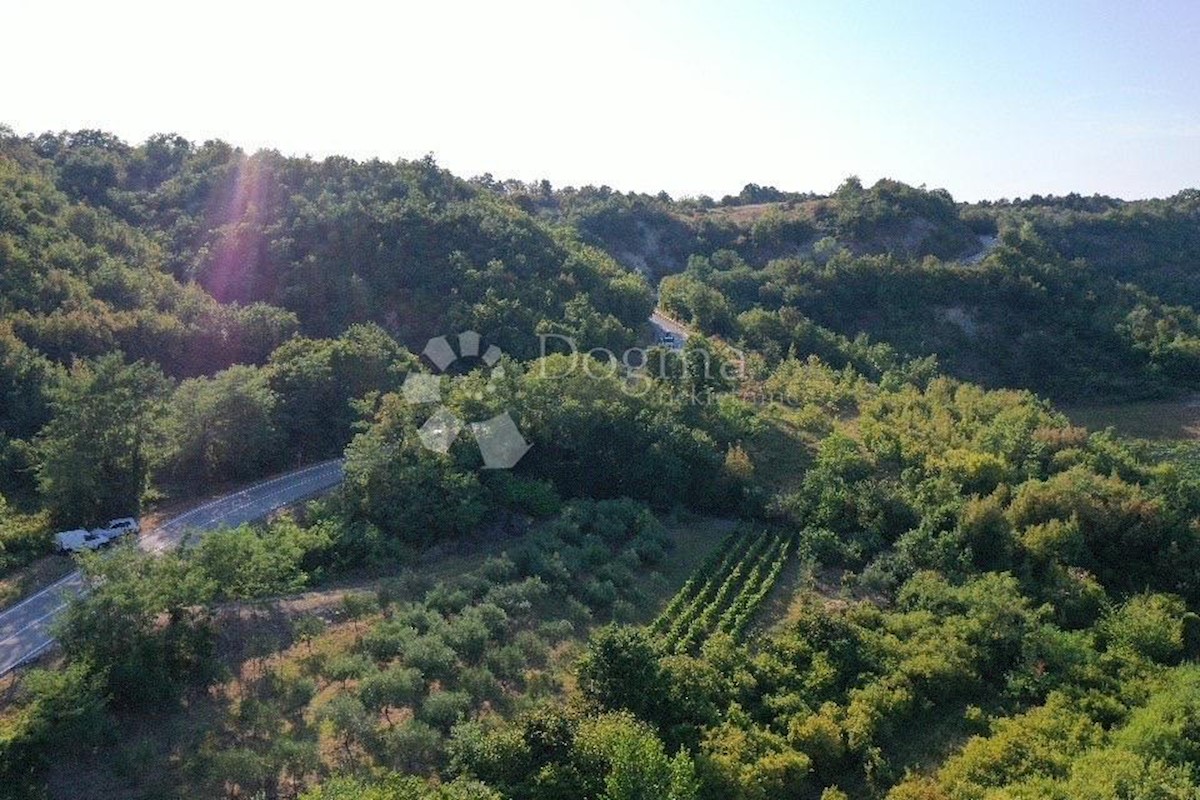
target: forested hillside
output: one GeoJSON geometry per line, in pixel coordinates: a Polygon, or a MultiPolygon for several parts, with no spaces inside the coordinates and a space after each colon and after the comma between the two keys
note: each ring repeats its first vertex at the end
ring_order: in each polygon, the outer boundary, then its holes
{"type": "MultiPolygon", "coordinates": [[[[356,414],[349,402],[371,392],[397,388],[411,357],[430,337],[475,328],[510,355],[529,357],[538,351],[537,332],[551,332],[619,351],[634,344],[654,301],[647,282],[564,229],[540,224],[511,203],[452,176],[429,161],[393,164],[287,158],[268,152],[250,155],[218,141],[197,145],[173,136],[154,137],[136,148],[98,131],[21,138],[0,130],[0,464],[0,495],[9,498],[5,508],[47,512],[59,525],[89,524],[133,510],[152,493],[251,477],[299,460],[338,454],[348,441],[356,414]]],[[[18,563],[49,547],[44,523],[18,516],[6,528],[0,561],[18,563]]]]}
{"type": "Polygon", "coordinates": [[[0,150],[0,577],[23,576],[50,557],[51,531],[172,504],[299,465],[342,455],[346,479],[335,491],[258,524],[214,531],[163,554],[127,545],[77,558],[91,592],[71,602],[55,630],[60,645],[0,689],[0,793],[12,798],[302,798],[306,800],[773,800],[1200,799],[1200,480],[1195,446],[1134,440],[1073,425],[1054,400],[1173,396],[1196,389],[1200,354],[1193,267],[1200,227],[1194,193],[1139,203],[1077,196],[963,205],[942,191],[850,179],[827,197],[752,186],[719,202],[453,176],[433,163],[304,159],[163,135],[136,146],[95,131],[22,137],[5,130],[0,150]],[[488,469],[477,439],[453,426],[510,416],[530,450],[510,469],[488,469]],[[446,370],[420,355],[427,339],[473,329],[505,353],[446,370]],[[656,307],[685,324],[678,349],[655,346],[645,320],[656,307]],[[617,355],[539,353],[538,333],[557,333],[617,355]],[[638,344],[645,361],[619,360],[638,344]]]}
{"type": "Polygon", "coordinates": [[[753,185],[720,201],[619,194],[607,189],[549,191],[548,187],[507,187],[517,200],[545,216],[567,222],[626,265],[662,279],[660,305],[683,320],[777,358],[789,352],[810,353],[875,374],[911,359],[934,356],[948,373],[991,386],[1020,386],[1063,400],[1160,396],[1193,388],[1200,373],[1200,330],[1196,316],[1200,210],[1194,190],[1163,200],[1134,202],[1073,196],[969,205],[955,203],[948,194],[884,180],[868,188],[852,177],[829,196],[799,195],[753,185]]]}
{"type": "Polygon", "coordinates": [[[9,157],[49,172],[70,200],[102,208],[161,246],[163,268],[181,282],[197,284],[222,303],[268,303],[295,313],[305,334],[336,335],[355,322],[378,322],[404,343],[424,342],[430,331],[454,331],[470,325],[487,330],[509,353],[533,353],[528,334],[540,324],[566,321],[569,326],[606,325],[618,343],[649,314],[647,286],[596,251],[580,245],[568,232],[540,225],[514,205],[449,174],[431,161],[388,163],[332,158],[319,162],[266,152],[247,154],[220,141],[193,144],[178,137],[158,136],[135,148],[97,131],[8,142],[9,157]]]}

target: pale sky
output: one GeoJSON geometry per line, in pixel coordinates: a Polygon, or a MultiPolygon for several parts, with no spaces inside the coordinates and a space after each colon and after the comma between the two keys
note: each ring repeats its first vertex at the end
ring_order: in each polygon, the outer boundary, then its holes
{"type": "Polygon", "coordinates": [[[1074,192],[1157,197],[1200,185],[1200,2],[918,2],[906,3],[668,2],[430,2],[420,3],[206,1],[202,3],[0,0],[3,45],[0,49],[0,121],[23,133],[97,127],[136,143],[154,132],[176,132],[196,140],[219,137],[251,150],[268,146],[293,154],[414,159],[432,151],[440,164],[465,177],[488,172],[496,176],[682,195],[735,193],[748,181],[797,191],[830,191],[849,174],[943,187],[965,200],[1074,192]]]}

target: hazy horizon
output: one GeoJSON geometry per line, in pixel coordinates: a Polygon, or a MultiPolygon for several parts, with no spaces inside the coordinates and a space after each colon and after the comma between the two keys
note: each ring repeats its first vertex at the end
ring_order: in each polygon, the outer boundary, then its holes
{"type": "Polygon", "coordinates": [[[377,10],[355,2],[339,4],[336,15],[311,7],[217,3],[196,14],[129,2],[102,7],[70,2],[56,8],[24,7],[11,12],[11,31],[53,28],[62,45],[49,51],[39,37],[15,35],[0,60],[10,73],[37,77],[0,88],[0,118],[21,134],[97,127],[137,144],[153,133],[174,132],[196,141],[219,138],[250,151],[266,148],[293,155],[414,160],[432,152],[439,164],[464,177],[480,175],[681,196],[736,194],[747,182],[800,192],[828,193],[850,174],[869,184],[882,177],[947,189],[958,201],[1097,193],[1131,200],[1166,196],[1200,185],[1200,87],[1192,81],[1200,61],[1193,45],[1200,33],[1200,7],[1178,1],[1138,10],[1116,3],[1015,4],[1002,9],[973,9],[956,3],[925,3],[911,9],[848,4],[751,3],[732,11],[715,5],[605,3],[569,8],[533,2],[505,8],[472,3],[377,10]]]}

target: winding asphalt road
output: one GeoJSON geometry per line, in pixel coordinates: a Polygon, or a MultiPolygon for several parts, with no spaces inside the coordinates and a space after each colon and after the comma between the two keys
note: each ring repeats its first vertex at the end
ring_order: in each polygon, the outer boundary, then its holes
{"type": "MultiPolygon", "coordinates": [[[[158,552],[178,546],[188,534],[258,520],[278,509],[327,490],[341,482],[343,475],[343,461],[335,459],[273,478],[205,503],[142,534],[138,540],[139,546],[150,552],[158,552]]],[[[0,614],[0,676],[36,657],[53,643],[51,632],[54,621],[72,598],[86,591],[82,573],[75,571],[0,614]]]]}

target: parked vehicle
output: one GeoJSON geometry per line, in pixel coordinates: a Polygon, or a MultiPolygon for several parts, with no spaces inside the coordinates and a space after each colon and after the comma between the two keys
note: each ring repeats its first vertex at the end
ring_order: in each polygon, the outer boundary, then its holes
{"type": "Polygon", "coordinates": [[[54,536],[58,553],[69,553],[96,550],[108,544],[112,541],[111,537],[97,532],[93,532],[82,529],[77,529],[58,533],[54,536]]]}
{"type": "Polygon", "coordinates": [[[58,552],[63,553],[81,552],[87,550],[97,550],[119,540],[125,536],[138,533],[141,527],[136,519],[127,517],[110,520],[102,527],[90,531],[79,529],[61,532],[54,536],[58,552]]]}
{"type": "Polygon", "coordinates": [[[137,534],[140,530],[140,526],[137,520],[130,517],[118,518],[109,521],[101,528],[97,529],[93,532],[106,534],[112,537],[117,538],[131,534],[137,534]]]}

